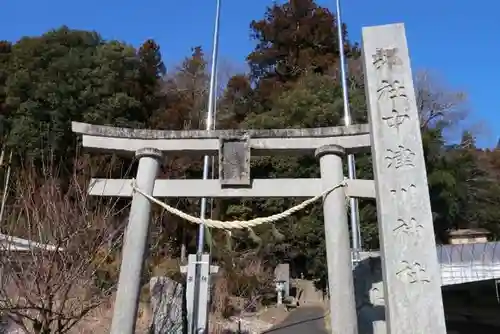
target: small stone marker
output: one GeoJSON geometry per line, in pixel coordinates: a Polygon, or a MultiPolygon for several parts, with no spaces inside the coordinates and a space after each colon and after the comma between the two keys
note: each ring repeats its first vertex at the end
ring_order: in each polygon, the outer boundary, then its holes
{"type": "Polygon", "coordinates": [[[416,103],[404,26],[403,24],[388,25],[364,28],[362,34],[365,83],[372,140],[372,155],[376,185],[378,223],[379,227],[383,274],[387,329],[389,334],[407,334],[414,333],[445,334],[446,330],[441,292],[440,269],[437,258],[433,224],[417,107],[416,103]]]}
{"type": "Polygon", "coordinates": [[[290,283],[290,271],[289,264],[278,264],[274,271],[276,288],[278,293],[278,304],[282,304],[283,298],[289,297],[290,283]]]}

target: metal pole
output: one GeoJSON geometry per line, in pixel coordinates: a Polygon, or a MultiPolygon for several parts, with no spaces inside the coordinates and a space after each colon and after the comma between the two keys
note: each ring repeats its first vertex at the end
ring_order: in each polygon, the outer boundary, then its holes
{"type": "MultiPolygon", "coordinates": [[[[336,0],[337,25],[341,73],[341,77],[343,94],[344,114],[344,122],[346,126],[352,125],[352,122],[349,105],[349,95],[347,85],[345,56],[344,51],[344,43],[342,27],[340,0],[336,0]]],[[[351,233],[353,253],[353,261],[357,262],[361,243],[360,237],[359,218],[358,202],[356,198],[350,197],[350,211],[351,233]]],[[[355,158],[353,154],[348,154],[348,175],[349,179],[355,179],[356,175],[355,158]]]]}
{"type": "MultiPolygon", "coordinates": [[[[110,334],[134,334],[136,322],[144,260],[146,252],[150,218],[151,206],[151,202],[139,193],[134,193],[131,206],[127,228],[126,229],[118,284],[111,329],[110,334]]],[[[136,180],[137,186],[147,194],[152,195],[155,182],[159,169],[162,156],[161,151],[145,148],[137,151],[136,156],[139,160],[136,180]]]]}
{"type": "MultiPolygon", "coordinates": [[[[192,317],[192,328],[187,329],[190,334],[205,333],[207,324],[206,311],[208,308],[208,298],[207,294],[209,293],[207,284],[204,285],[206,291],[202,291],[202,276],[204,275],[201,264],[203,256],[205,241],[205,230],[206,228],[204,224],[200,224],[199,228],[197,250],[197,258],[195,279],[194,286],[194,305],[192,317]]],[[[219,31],[221,4],[221,0],[216,0],[216,13],[213,40],[213,44],[211,70],[209,88],[209,93],[206,122],[206,130],[213,130],[215,123],[216,91],[216,85],[218,53],[219,31]]],[[[210,161],[210,156],[204,156],[203,180],[209,179],[210,161]]],[[[200,218],[205,220],[207,205],[207,198],[202,198],[200,208],[200,218]]],[[[205,273],[207,281],[210,273],[205,273]]]]}
{"type": "MultiPolygon", "coordinates": [[[[216,74],[215,77],[213,94],[214,96],[212,103],[213,103],[213,106],[212,129],[215,130],[216,128],[217,114],[217,99],[216,101],[218,82],[216,74]]],[[[209,243],[209,253],[211,254],[213,245],[212,238],[211,230],[208,228],[205,230],[208,234],[206,238],[209,243]]],[[[211,178],[214,179],[216,178],[215,163],[215,156],[211,156],[211,168],[210,166],[211,173],[211,178]]],[[[210,218],[213,219],[214,198],[210,198],[210,218]]],[[[215,73],[217,74],[217,69],[215,73]]]]}
{"type": "MultiPolygon", "coordinates": [[[[218,53],[219,31],[220,16],[221,0],[216,0],[216,12],[215,25],[213,39],[212,61],[211,68],[210,84],[209,89],[208,110],[206,120],[206,130],[212,130],[214,122],[216,90],[216,82],[218,53]]],[[[197,250],[199,254],[203,253],[204,245],[205,225],[199,225],[198,244],[197,250]]],[[[210,163],[209,156],[204,156],[203,180],[208,180],[209,172],[210,163]]],[[[200,218],[204,219],[206,214],[207,198],[201,198],[200,218]]]]}

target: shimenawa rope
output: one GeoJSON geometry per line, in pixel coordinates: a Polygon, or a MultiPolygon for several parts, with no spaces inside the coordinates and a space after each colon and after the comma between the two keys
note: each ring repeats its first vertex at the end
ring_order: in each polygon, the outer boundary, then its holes
{"type": "Polygon", "coordinates": [[[194,224],[203,224],[211,228],[226,229],[244,229],[267,223],[272,223],[285,218],[305,208],[336,189],[347,186],[346,179],[316,196],[306,200],[299,204],[286,210],[281,213],[265,217],[261,217],[245,221],[236,220],[232,221],[222,221],[210,219],[202,219],[195,217],[173,207],[168,205],[145,193],[139,188],[137,187],[135,179],[134,179],[132,184],[133,190],[139,193],[152,202],[157,204],[164,208],[167,211],[194,224]]]}

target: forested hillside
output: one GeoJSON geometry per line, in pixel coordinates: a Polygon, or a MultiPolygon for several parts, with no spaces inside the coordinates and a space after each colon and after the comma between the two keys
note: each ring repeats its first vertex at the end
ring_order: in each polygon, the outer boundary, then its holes
{"type": "MultiPolygon", "coordinates": [[[[26,193],[26,183],[21,182],[29,173],[35,194],[49,177],[66,203],[82,202],[82,198],[73,195],[75,184],[84,188],[91,176],[133,177],[135,167],[128,168],[132,162],[121,158],[82,151],[77,137],[71,131],[71,121],[126,127],[161,129],[203,129],[208,97],[209,66],[204,50],[197,46],[176,68],[165,68],[159,46],[152,40],[147,40],[137,49],[121,42],[104,40],[97,32],[73,30],[68,27],[61,27],[39,36],[26,37],[16,42],[0,41],[0,115],[3,156],[2,179],[6,178],[8,157],[12,153],[10,182],[4,191],[8,193],[5,217],[19,215],[20,194],[26,193]]],[[[248,72],[232,74],[217,100],[217,128],[284,128],[342,126],[343,107],[340,80],[335,18],[329,10],[320,7],[311,0],[302,0],[270,7],[263,16],[250,23],[255,49],[247,56],[248,72]]],[[[465,227],[480,227],[489,230],[493,239],[500,238],[500,150],[477,149],[473,133],[464,132],[461,141],[449,142],[445,134],[462,127],[468,116],[466,94],[445,88],[426,72],[414,70],[416,88],[437,242],[446,243],[449,231],[465,227]]],[[[281,261],[291,262],[294,274],[319,279],[326,275],[324,237],[321,205],[315,205],[274,226],[259,226],[251,236],[246,232],[235,232],[229,240],[225,232],[212,231],[214,258],[224,267],[242,271],[249,258],[268,268],[281,261]]],[[[178,259],[185,251],[194,252],[197,227],[162,212],[156,207],[152,227],[151,257],[148,263],[151,272],[168,265],[165,259],[178,259]]],[[[213,204],[213,217],[223,220],[251,218],[279,213],[298,202],[291,199],[257,199],[253,200],[216,200],[213,204]]],[[[319,177],[319,165],[315,157],[264,157],[253,160],[252,177],[319,177]]],[[[359,45],[350,39],[346,25],[344,29],[349,69],[350,102],[354,123],[366,123],[367,119],[359,45]]],[[[168,157],[160,178],[201,178],[202,158],[168,157]]],[[[375,205],[370,201],[361,201],[359,210],[365,249],[378,248],[375,205]]],[[[119,243],[106,258],[106,268],[96,270],[102,287],[107,280],[116,280],[119,258],[120,232],[100,239],[100,246],[113,240],[119,243]]],[[[123,199],[113,203],[118,219],[113,225],[122,232],[130,200],[123,199]]],[[[357,156],[358,178],[372,178],[371,157],[367,154],[357,156]]],[[[194,215],[199,214],[199,201],[180,199],[170,201],[176,207],[194,215]]],[[[27,231],[4,217],[3,230],[16,230],[19,236],[27,236],[27,231]]],[[[97,200],[85,199],[87,214],[98,206],[97,200]]],[[[53,193],[47,192],[45,202],[33,199],[32,203],[47,207],[53,193]]],[[[244,294],[242,286],[235,283],[232,292],[244,294]]],[[[168,52],[168,45],[162,45],[163,52],[168,52]]]]}

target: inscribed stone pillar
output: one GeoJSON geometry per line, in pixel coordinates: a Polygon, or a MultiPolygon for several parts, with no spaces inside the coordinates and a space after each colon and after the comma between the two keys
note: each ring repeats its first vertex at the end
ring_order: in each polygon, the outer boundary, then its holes
{"type": "Polygon", "coordinates": [[[362,33],[365,82],[372,141],[372,155],[376,185],[378,224],[379,228],[385,301],[385,308],[387,329],[390,334],[407,334],[414,333],[445,334],[446,330],[441,292],[441,283],[440,270],[437,257],[433,225],[417,107],[404,28],[403,24],[388,25],[364,28],[362,33]]]}
{"type": "MultiPolygon", "coordinates": [[[[352,267],[348,224],[347,219],[345,190],[341,187],[327,194],[323,200],[323,205],[328,274],[331,328],[332,333],[357,334],[357,323],[352,271],[352,267]]],[[[342,182],[344,178],[343,173],[342,158],[345,153],[342,147],[335,145],[327,145],[316,150],[316,155],[320,162],[321,179],[324,191],[342,182]]]]}

